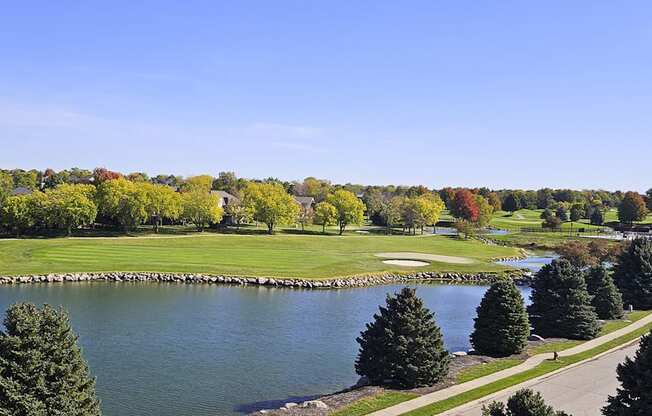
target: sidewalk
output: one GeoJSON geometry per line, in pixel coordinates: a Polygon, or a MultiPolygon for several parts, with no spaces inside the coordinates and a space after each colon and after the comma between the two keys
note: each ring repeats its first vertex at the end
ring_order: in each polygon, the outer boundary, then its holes
{"type": "MultiPolygon", "coordinates": [[[[468,391],[516,374],[526,371],[535,367],[545,360],[552,358],[552,354],[546,353],[531,357],[521,364],[465,383],[452,386],[448,388],[424,395],[419,397],[382,410],[370,414],[367,416],[398,416],[411,411],[468,391]]],[[[572,348],[559,352],[559,357],[564,357],[574,355],[586,351],[643,327],[652,322],[652,314],[651,314],[625,327],[603,336],[594,339],[572,348]]],[[[580,365],[584,362],[574,364],[574,366],[580,365]]],[[[547,374],[541,377],[547,377],[551,374],[547,374]]],[[[621,345],[615,349],[622,348],[621,345]]]]}

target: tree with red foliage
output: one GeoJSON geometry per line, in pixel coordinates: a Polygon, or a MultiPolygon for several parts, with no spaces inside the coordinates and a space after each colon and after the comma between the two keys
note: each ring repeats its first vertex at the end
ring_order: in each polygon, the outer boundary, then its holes
{"type": "Polygon", "coordinates": [[[451,212],[454,217],[474,223],[478,220],[479,214],[479,209],[475,196],[467,189],[461,189],[456,192],[451,212]]]}
{"type": "Polygon", "coordinates": [[[105,168],[95,168],[93,172],[94,184],[98,185],[106,181],[117,179],[122,177],[121,173],[111,171],[105,168]]]}

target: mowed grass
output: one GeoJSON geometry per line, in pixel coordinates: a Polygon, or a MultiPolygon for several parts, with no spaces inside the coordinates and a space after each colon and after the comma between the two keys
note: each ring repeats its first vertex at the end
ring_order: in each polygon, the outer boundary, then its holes
{"type": "Polygon", "coordinates": [[[362,416],[385,408],[390,407],[405,401],[418,397],[418,395],[413,393],[404,392],[388,391],[389,392],[384,392],[371,397],[365,398],[348,405],[333,413],[331,416],[362,416]]]}
{"type": "Polygon", "coordinates": [[[141,271],[211,273],[252,276],[323,278],[389,271],[490,272],[501,272],[508,268],[493,263],[491,259],[517,255],[518,251],[514,248],[486,245],[476,241],[466,241],[444,236],[411,237],[405,236],[356,236],[224,235],[207,233],[202,236],[151,238],[80,238],[0,240],[0,275],[44,274],[62,272],[141,271]],[[417,269],[386,265],[375,254],[380,252],[414,252],[465,257],[474,260],[469,264],[457,264],[438,262],[417,269]]]}
{"type": "MultiPolygon", "coordinates": [[[[541,228],[542,222],[541,215],[544,210],[533,210],[523,209],[512,213],[501,211],[496,212],[493,217],[491,222],[491,226],[497,228],[516,231],[522,228],[533,228],[537,229],[541,228]]],[[[566,222],[561,225],[562,230],[570,231],[571,229],[576,230],[583,228],[587,231],[602,228],[597,226],[591,225],[587,219],[583,219],[575,223],[566,222]]]]}

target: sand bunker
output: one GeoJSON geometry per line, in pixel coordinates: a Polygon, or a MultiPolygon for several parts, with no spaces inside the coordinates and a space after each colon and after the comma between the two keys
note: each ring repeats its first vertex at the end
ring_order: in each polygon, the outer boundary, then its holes
{"type": "Polygon", "coordinates": [[[470,264],[475,261],[469,258],[440,255],[422,253],[406,252],[390,252],[388,253],[379,253],[375,254],[377,257],[395,260],[415,260],[430,261],[455,264],[470,264]]]}
{"type": "Polygon", "coordinates": [[[390,265],[400,266],[407,267],[420,267],[427,266],[430,264],[429,263],[421,261],[413,260],[384,260],[383,263],[390,265]]]}

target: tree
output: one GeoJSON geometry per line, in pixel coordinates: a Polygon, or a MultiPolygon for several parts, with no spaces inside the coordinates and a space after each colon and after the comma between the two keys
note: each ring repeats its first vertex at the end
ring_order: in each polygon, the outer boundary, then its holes
{"type": "Polygon", "coordinates": [[[594,209],[591,214],[590,217],[590,221],[591,225],[601,226],[603,225],[605,221],[604,217],[604,213],[602,209],[594,209]]]}
{"type": "Polygon", "coordinates": [[[187,178],[181,187],[182,191],[187,192],[198,190],[208,193],[212,189],[213,183],[213,177],[209,175],[200,175],[187,178]]]}
{"type": "Polygon", "coordinates": [[[386,226],[387,234],[392,234],[392,229],[400,220],[403,201],[404,197],[394,197],[382,205],[381,214],[384,220],[386,226]]]}
{"type": "Polygon", "coordinates": [[[253,213],[251,209],[246,206],[240,201],[233,201],[226,205],[225,214],[231,218],[231,222],[235,224],[237,229],[239,229],[241,225],[250,222],[253,218],[253,213]]]}
{"type": "Polygon", "coordinates": [[[9,196],[14,188],[13,183],[13,179],[11,175],[5,172],[0,171],[0,204],[9,196]]]}
{"type": "Polygon", "coordinates": [[[652,367],[652,332],[641,338],[639,349],[633,359],[627,356],[624,362],[618,365],[617,370],[618,380],[622,383],[615,396],[610,396],[608,400],[608,405],[601,410],[604,416],[643,416],[652,414],[652,373],[650,370],[652,367]]]}
{"type": "Polygon", "coordinates": [[[508,194],[502,204],[503,211],[504,210],[513,213],[521,209],[522,207],[521,202],[517,195],[513,192],[508,194]]]}
{"type": "Polygon", "coordinates": [[[416,207],[419,214],[419,223],[423,234],[423,227],[427,225],[435,225],[439,220],[441,213],[444,208],[444,204],[439,195],[428,192],[416,197],[416,207]]]}
{"type": "Polygon", "coordinates": [[[221,190],[229,193],[235,196],[239,196],[239,182],[237,177],[234,172],[220,172],[217,178],[214,179],[212,183],[212,190],[221,190]]]}
{"type": "Polygon", "coordinates": [[[528,338],[530,334],[530,326],[523,299],[519,290],[511,279],[506,279],[495,282],[486,293],[477,309],[477,315],[475,322],[474,331],[471,335],[471,342],[475,350],[482,354],[501,357],[520,353],[526,347],[528,338]]]}
{"type": "Polygon", "coordinates": [[[574,240],[570,240],[558,246],[555,250],[560,256],[563,259],[567,260],[574,266],[578,268],[584,268],[588,266],[593,266],[598,264],[598,258],[593,257],[589,249],[588,245],[580,241],[574,240]]]}
{"type": "Polygon", "coordinates": [[[317,224],[322,225],[322,233],[325,233],[326,226],[335,225],[337,224],[337,209],[331,204],[324,201],[316,204],[314,211],[314,222],[317,224]]]}
{"type": "Polygon", "coordinates": [[[268,233],[272,234],[275,226],[279,224],[291,224],[295,222],[299,213],[299,206],[292,197],[288,194],[283,186],[278,183],[250,183],[244,190],[243,204],[252,211],[255,220],[266,224],[268,228],[268,233]]]}
{"type": "Polygon", "coordinates": [[[223,210],[219,205],[219,197],[207,191],[201,187],[193,187],[191,191],[182,193],[183,209],[183,218],[194,224],[198,231],[203,231],[207,225],[220,222],[223,216],[223,210]]]}
{"type": "Polygon", "coordinates": [[[95,393],[95,381],[91,376],[66,313],[55,310],[47,305],[40,309],[31,304],[24,303],[12,305],[8,310],[4,321],[5,331],[0,333],[0,416],[36,416],[55,415],[78,416],[97,416],[101,414],[100,405],[95,393]]]}
{"type": "Polygon", "coordinates": [[[151,219],[155,232],[158,233],[159,228],[162,224],[164,219],[173,220],[177,220],[182,214],[182,196],[172,188],[166,185],[161,185],[149,183],[140,184],[147,196],[146,208],[147,216],[151,219]]]}
{"type": "Polygon", "coordinates": [[[111,171],[104,168],[95,168],[92,175],[93,179],[95,185],[100,185],[105,182],[121,178],[122,176],[120,173],[111,171]]]}
{"type": "Polygon", "coordinates": [[[502,202],[500,198],[496,192],[490,192],[487,196],[488,201],[491,206],[493,207],[493,211],[495,212],[503,210],[502,209],[502,202]]]}
{"type": "Polygon", "coordinates": [[[301,226],[301,230],[305,232],[305,226],[311,224],[314,218],[314,211],[312,207],[306,207],[303,205],[301,205],[297,219],[301,226]]]}
{"type": "Polygon", "coordinates": [[[652,211],[652,188],[646,191],[647,207],[649,211],[652,211]]]}
{"type": "Polygon", "coordinates": [[[486,198],[476,194],[475,198],[478,209],[478,214],[477,218],[475,222],[478,228],[486,228],[490,223],[492,219],[493,213],[493,208],[486,198]]]}
{"type": "Polygon", "coordinates": [[[71,235],[72,229],[91,224],[95,221],[98,212],[97,207],[94,201],[95,187],[91,185],[82,185],[62,184],[55,188],[47,191],[49,212],[49,219],[51,223],[66,230],[67,234],[71,235]]]}
{"type": "Polygon", "coordinates": [[[459,235],[463,235],[465,240],[470,237],[475,235],[477,231],[476,224],[472,222],[464,220],[457,220],[453,225],[459,235]]]}
{"type": "Polygon", "coordinates": [[[576,222],[582,219],[584,215],[585,211],[585,207],[581,204],[575,204],[571,207],[570,214],[570,221],[575,222],[576,222]]]}
{"type": "Polygon", "coordinates": [[[618,217],[621,223],[626,224],[631,224],[635,221],[642,221],[647,216],[648,212],[645,202],[642,196],[636,192],[627,192],[618,208],[618,217]]]}
{"type": "Polygon", "coordinates": [[[562,411],[555,411],[552,407],[547,405],[540,393],[529,389],[520,389],[509,398],[506,407],[503,403],[493,402],[487,406],[483,406],[482,413],[483,416],[570,416],[562,411]]]}
{"type": "Polygon", "coordinates": [[[14,232],[17,237],[35,225],[35,217],[33,214],[31,201],[32,197],[29,195],[17,195],[6,198],[1,207],[0,208],[0,221],[4,227],[14,232]]]}
{"type": "Polygon", "coordinates": [[[441,380],[448,373],[449,355],[444,348],[442,334],[434,319],[434,315],[424,305],[422,300],[416,296],[415,289],[404,288],[394,296],[387,295],[386,307],[380,307],[380,312],[374,315],[374,322],[366,324],[366,328],[357,339],[360,349],[355,365],[356,372],[360,375],[368,377],[372,383],[378,384],[387,383],[388,379],[394,384],[406,388],[431,385],[441,380]]]}
{"type": "Polygon", "coordinates": [[[327,196],[326,201],[328,202],[336,208],[338,215],[339,234],[342,235],[346,227],[351,224],[358,224],[363,223],[365,207],[363,202],[358,199],[356,195],[349,191],[343,190],[339,190],[327,196]]]}
{"type": "Polygon", "coordinates": [[[631,242],[620,255],[614,268],[614,280],[616,285],[622,294],[625,305],[633,305],[635,309],[647,310],[652,309],[652,240],[646,239],[636,239],[631,242]]]}
{"type": "Polygon", "coordinates": [[[144,222],[148,217],[147,206],[148,202],[148,198],[144,188],[139,184],[129,181],[124,178],[119,178],[102,182],[97,188],[96,198],[99,212],[106,217],[111,218],[119,224],[126,230],[135,228],[144,222]]]}
{"type": "Polygon", "coordinates": [[[599,265],[588,270],[586,274],[587,289],[592,298],[591,302],[599,318],[605,320],[609,320],[620,319],[624,316],[622,296],[615,285],[605,266],[599,265]]]}
{"type": "Polygon", "coordinates": [[[591,304],[591,298],[587,290],[585,279],[581,271],[566,260],[559,259],[543,267],[536,275],[532,283],[531,304],[528,308],[531,322],[537,334],[546,337],[561,337],[580,340],[591,339],[597,336],[600,330],[595,311],[591,304]]]}
{"type": "Polygon", "coordinates": [[[565,222],[569,221],[569,216],[568,211],[564,205],[560,205],[557,209],[555,213],[555,215],[561,222],[565,222]]]}
{"type": "Polygon", "coordinates": [[[467,189],[461,189],[456,192],[451,213],[455,218],[471,222],[476,222],[479,215],[479,209],[474,195],[467,189]]]}

